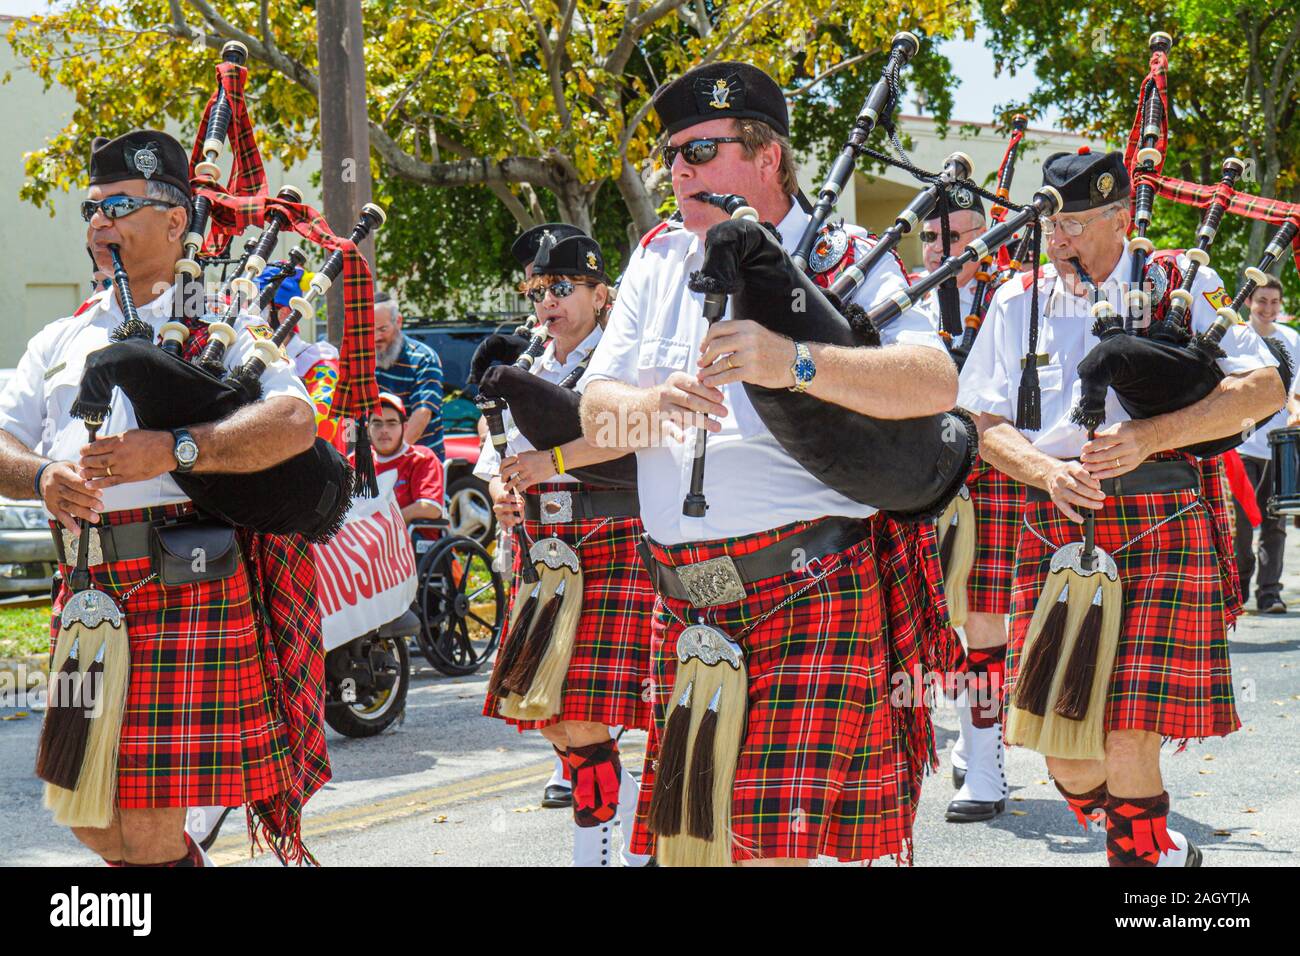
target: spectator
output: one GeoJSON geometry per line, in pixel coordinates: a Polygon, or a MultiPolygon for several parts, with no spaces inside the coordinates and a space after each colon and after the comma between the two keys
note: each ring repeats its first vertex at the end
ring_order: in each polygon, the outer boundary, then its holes
{"type": "Polygon", "coordinates": [[[441,463],[444,456],[444,446],[442,412],[443,392],[443,374],[440,360],[436,352],[426,345],[404,335],[402,331],[402,317],[396,300],[386,293],[377,292],[375,298],[376,379],[380,390],[398,396],[409,411],[404,437],[409,444],[430,447],[441,463]]]}
{"type": "Polygon", "coordinates": [[[368,433],[374,449],[377,475],[396,470],[397,478],[394,492],[404,520],[408,523],[418,519],[431,520],[443,517],[444,475],[442,464],[429,447],[410,444],[403,435],[409,422],[406,406],[398,396],[388,393],[380,393],[378,410],[369,418],[368,433]]]}
{"type": "MultiPolygon", "coordinates": [[[[1291,393],[1285,407],[1263,426],[1257,429],[1237,450],[1254,489],[1262,517],[1257,554],[1254,549],[1253,529],[1240,503],[1236,504],[1236,555],[1243,602],[1249,599],[1251,578],[1259,566],[1255,592],[1257,610],[1264,613],[1284,614],[1288,608],[1280,596],[1287,517],[1269,517],[1266,506],[1273,486],[1271,452],[1268,437],[1273,430],[1300,423],[1300,398],[1291,393]]],[[[1278,322],[1282,307],[1282,286],[1276,278],[1270,276],[1268,281],[1258,286],[1248,300],[1251,325],[1260,336],[1280,341],[1295,362],[1300,360],[1300,335],[1278,322]]],[[[1295,392],[1300,381],[1299,375],[1292,380],[1290,392],[1295,392]]]]}

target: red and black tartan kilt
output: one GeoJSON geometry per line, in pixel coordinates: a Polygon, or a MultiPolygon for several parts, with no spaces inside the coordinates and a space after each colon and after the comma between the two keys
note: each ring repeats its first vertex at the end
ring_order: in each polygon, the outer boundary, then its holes
{"type": "MultiPolygon", "coordinates": [[[[155,579],[132,594],[123,607],[131,654],[131,668],[119,750],[118,805],[125,808],[236,806],[271,797],[290,787],[291,751],[288,729],[276,715],[270,681],[263,667],[263,649],[251,604],[249,579],[242,560],[235,574],[225,580],[167,588],[155,579]]],[[[121,595],[153,572],[149,558],[98,565],[90,570],[94,585],[120,601],[121,595]]],[[[188,512],[189,506],[167,506],[105,513],[100,521],[111,524],[158,520],[188,512]]],[[[57,639],[59,613],[71,593],[67,581],[72,568],[60,565],[64,581],[53,607],[52,640],[57,639]]]]}
{"type": "MultiPolygon", "coordinates": [[[[1241,726],[1235,710],[1226,629],[1224,595],[1210,514],[1195,490],[1108,498],[1095,523],[1096,544],[1116,560],[1123,590],[1124,613],[1105,719],[1106,730],[1140,729],[1178,740],[1226,735],[1241,726]],[[1191,510],[1160,524],[1188,505],[1191,510]],[[1136,542],[1140,533],[1155,528],[1136,542]]],[[[1059,546],[1081,539],[1081,527],[1068,520],[1051,502],[1028,504],[1025,522],[1053,545],[1048,546],[1026,527],[1019,539],[1007,665],[1007,694],[1014,692],[1024,639],[1049,568],[1050,557],[1059,546]]]]}
{"type": "Polygon", "coordinates": [[[1006,614],[1010,611],[1016,545],[1023,519],[1025,503],[1025,485],[992,466],[979,457],[966,482],[975,516],[976,542],[972,566],[967,583],[968,610],[975,613],[1006,614]]]}
{"type": "MultiPolygon", "coordinates": [[[[639,518],[581,520],[544,525],[531,521],[524,523],[530,542],[554,536],[576,549],[583,573],[583,605],[564,686],[560,714],[544,721],[521,721],[498,714],[496,697],[487,695],[483,714],[501,719],[525,731],[564,721],[586,721],[646,730],[651,720],[649,699],[651,623],[655,594],[636,549],[644,529],[639,518]],[[590,534],[580,548],[576,544],[590,534]]],[[[574,491],[577,485],[547,482],[527,491],[530,497],[549,491],[574,491]]],[[[516,553],[516,575],[512,603],[524,590],[517,576],[522,556],[516,553]]],[[[501,660],[503,648],[498,649],[496,660],[501,660]]]]}
{"type": "MultiPolygon", "coordinates": [[[[653,853],[653,837],[645,828],[658,752],[676,672],[676,642],[685,621],[695,622],[700,615],[733,637],[745,649],[749,700],[745,733],[735,775],[732,814],[734,858],[811,858],[829,854],[847,862],[908,853],[916,799],[907,751],[907,728],[889,705],[891,668],[879,582],[869,539],[815,566],[748,585],[747,600],[701,611],[682,601],[660,599],[655,611],[653,647],[655,728],[649,739],[632,847],[634,852],[653,853]],[[737,634],[828,569],[824,578],[740,638],[737,634]]],[[[775,543],[809,526],[804,522],[739,538],[666,547],[651,543],[656,558],[677,566],[726,555],[736,557],[775,543]]]]}

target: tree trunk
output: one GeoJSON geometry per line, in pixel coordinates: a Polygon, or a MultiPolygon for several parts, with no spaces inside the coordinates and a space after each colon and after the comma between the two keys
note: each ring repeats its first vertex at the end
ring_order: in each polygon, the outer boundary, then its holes
{"type": "Polygon", "coordinates": [[[629,230],[629,238],[634,245],[644,233],[655,226],[659,220],[655,199],[642,181],[638,171],[632,163],[624,160],[617,181],[617,187],[632,220],[629,230]]]}

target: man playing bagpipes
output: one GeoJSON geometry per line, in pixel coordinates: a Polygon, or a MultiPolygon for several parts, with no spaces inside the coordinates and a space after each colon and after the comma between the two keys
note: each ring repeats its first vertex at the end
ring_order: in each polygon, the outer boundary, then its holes
{"type": "MultiPolygon", "coordinates": [[[[16,498],[38,494],[52,518],[63,584],[54,604],[55,663],[38,767],[54,815],[111,865],[197,865],[199,851],[184,833],[185,807],[275,803],[290,789],[294,767],[290,730],[281,715],[286,689],[273,685],[263,663],[264,634],[255,613],[249,572],[232,533],[209,525],[178,565],[172,557],[178,538],[163,531],[196,527],[180,520],[194,511],[172,473],[255,472],[311,447],[316,425],[307,392],[287,362],[276,362],[262,379],[262,398],[220,421],[171,432],[140,430],[130,401],[118,392],[101,427],[106,434],[87,444],[88,423],[72,415],[88,354],[103,347],[133,311],[157,333],[173,317],[174,275],[191,210],[190,158],[165,132],[137,130],[112,140],[96,138],[90,155],[90,189],[82,210],[97,267],[115,273],[114,284],[77,316],[52,322],[33,338],[0,400],[0,490],[16,498]]],[[[238,334],[228,353],[238,363],[252,350],[254,335],[238,334]]],[[[240,334],[263,320],[243,313],[234,326],[240,334]]]]}
{"type": "Polygon", "coordinates": [[[647,728],[651,714],[643,691],[649,676],[650,614],[654,597],[635,551],[642,532],[635,487],[610,487],[580,470],[616,456],[592,447],[581,437],[573,391],[602,335],[613,296],[599,243],[580,231],[569,228],[542,235],[523,290],[534,304],[536,317],[527,370],[511,365],[487,370],[480,382],[480,399],[508,401],[509,411],[485,404],[493,439],[481,452],[474,474],[488,481],[496,514],[517,557],[509,624],[496,660],[483,713],[524,730],[537,728],[569,765],[574,821],[573,863],[577,866],[611,866],[614,827],[626,818],[624,864],[644,866],[649,858],[626,850],[639,793],[636,777],[621,765],[614,727],[647,728]],[[529,427],[538,417],[569,420],[573,439],[536,447],[537,433],[529,427]],[[502,381],[506,371],[515,373],[514,381],[502,381]]]}
{"type": "MultiPolygon", "coordinates": [[[[955,371],[927,318],[912,309],[884,330],[885,348],[844,348],[793,342],[742,316],[710,326],[703,310],[714,294],[691,291],[687,278],[705,262],[705,234],[730,222],[702,193],[741,195],[762,222],[773,223],[788,254],[810,218],[798,203],[785,97],[771,77],[746,63],[718,62],[689,71],[656,91],[653,104],[667,135],[663,151],[683,223],[650,231],[631,257],[610,322],[583,382],[583,433],[599,444],[635,449],[646,540],[643,553],[659,594],[653,643],[655,727],[647,754],[645,780],[655,788],[638,813],[636,849],[655,851],[661,864],[794,863],[827,854],[851,861],[908,853],[915,798],[912,765],[887,701],[890,646],[866,518],[875,512],[819,481],[775,440],[748,397],[747,384],[795,390],[867,415],[898,419],[949,408],[955,393],[955,371]],[[707,427],[707,471],[701,496],[687,497],[698,460],[688,438],[707,427]]],[[[893,257],[885,257],[852,299],[862,305],[906,287],[906,279],[893,257]]],[[[851,226],[853,239],[870,242],[851,226]]]]}
{"type": "MultiPolygon", "coordinates": [[[[963,628],[966,645],[966,669],[955,699],[960,731],[951,753],[953,782],[957,790],[945,813],[945,820],[957,823],[987,821],[1004,811],[1008,790],[1004,771],[1002,695],[1007,637],[1006,616],[1010,609],[1013,559],[1024,506],[1024,487],[983,460],[978,459],[955,506],[956,523],[940,527],[947,602],[953,626],[963,628]]],[[[963,187],[949,189],[948,255],[987,230],[984,204],[978,195],[963,187]]],[[[956,276],[958,315],[963,319],[973,314],[977,289],[993,293],[993,283],[976,278],[986,266],[979,259],[966,264],[956,276]]],[[[946,259],[943,218],[937,213],[925,221],[920,235],[926,271],[934,270],[946,259]]],[[[937,328],[945,327],[940,312],[939,290],[929,293],[923,304],[937,328]]]]}
{"type": "MultiPolygon", "coordinates": [[[[1092,319],[1124,314],[1131,262],[1125,243],[1131,183],[1120,153],[1092,154],[1084,147],[1078,154],[1056,153],[1043,164],[1043,182],[1062,195],[1061,211],[1043,223],[1050,262],[1036,286],[1029,274],[1004,284],[962,373],[959,404],[980,414],[981,456],[1029,487],[1024,523],[1017,546],[1008,655],[1007,743],[1027,745],[1045,754],[1049,771],[1081,823],[1105,812],[1108,862],[1114,866],[1199,865],[1200,851],[1166,824],[1170,803],[1160,775],[1161,738],[1180,740],[1230,734],[1237,726],[1226,636],[1225,597],[1231,586],[1221,575],[1219,541],[1195,460],[1173,449],[1236,432],[1244,420],[1262,420],[1283,401],[1271,354],[1249,330],[1237,326],[1223,340],[1219,366],[1226,376],[1210,395],[1177,411],[1133,421],[1112,393],[1106,398],[1106,424],[1092,435],[1070,417],[1080,395],[1079,363],[1098,343],[1092,319]]],[[[1221,283],[1212,271],[1202,266],[1192,288],[1191,327],[1200,333],[1211,325],[1221,283]]],[[[1157,260],[1146,274],[1157,320],[1168,312],[1169,275],[1157,260]]]]}

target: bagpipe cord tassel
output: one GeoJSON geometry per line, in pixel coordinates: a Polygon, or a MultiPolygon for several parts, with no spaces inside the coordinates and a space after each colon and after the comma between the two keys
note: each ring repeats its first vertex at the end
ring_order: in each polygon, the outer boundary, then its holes
{"type": "Polygon", "coordinates": [[[376,470],[370,441],[368,435],[368,416],[363,416],[355,420],[356,436],[354,451],[355,486],[353,490],[353,497],[377,498],[379,494],[376,470]]]}
{"type": "Polygon", "coordinates": [[[1016,428],[1036,431],[1041,428],[1041,393],[1037,368],[1038,333],[1039,329],[1039,287],[1040,231],[1036,223],[1028,227],[1033,230],[1032,249],[1032,284],[1028,348],[1019,388],[1016,423],[1016,428]]]}

